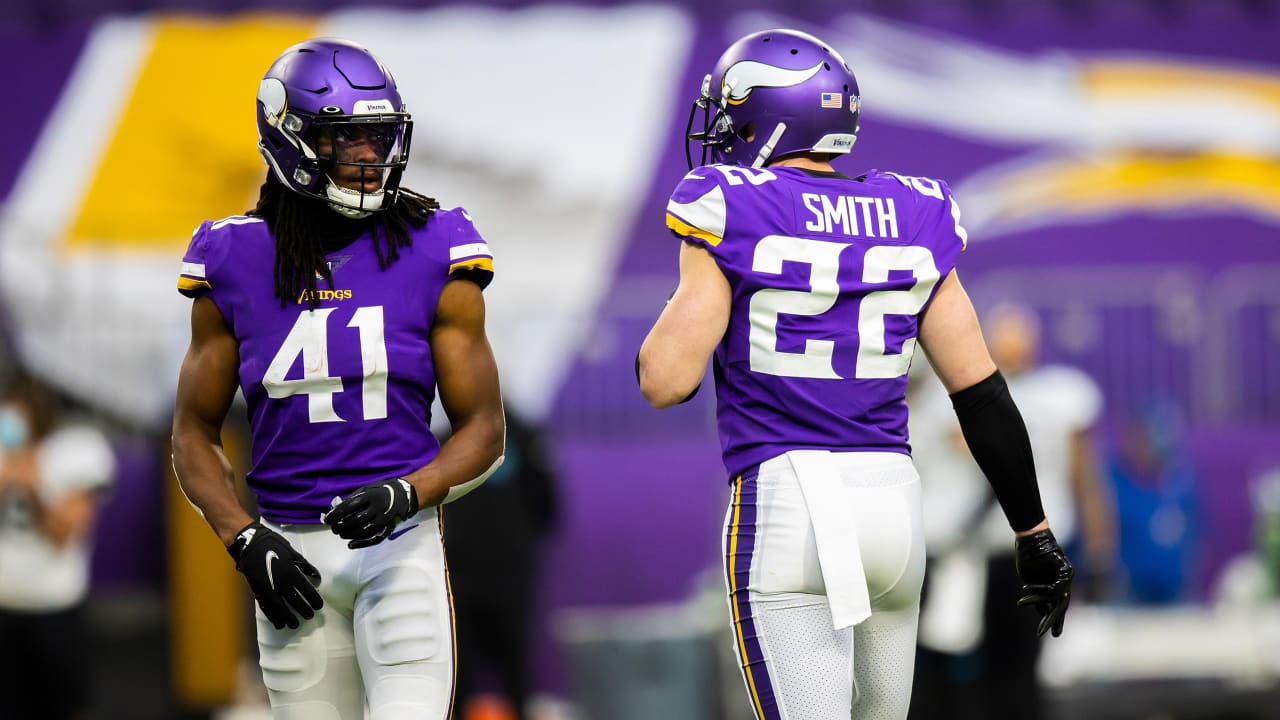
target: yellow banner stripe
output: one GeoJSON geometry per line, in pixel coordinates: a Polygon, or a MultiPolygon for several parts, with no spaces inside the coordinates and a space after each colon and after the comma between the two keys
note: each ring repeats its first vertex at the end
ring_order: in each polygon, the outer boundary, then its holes
{"type": "MultiPolygon", "coordinates": [[[[1280,76],[1272,71],[1252,71],[1243,69],[1171,62],[1107,60],[1085,63],[1082,72],[1082,84],[1085,92],[1092,95],[1118,97],[1128,100],[1158,96],[1177,98],[1190,105],[1200,102],[1202,98],[1229,95],[1245,97],[1269,106],[1274,110],[1280,110],[1280,76]]],[[[1170,108],[1169,112],[1178,113],[1178,108],[1170,108]]]]}
{"type": "Polygon", "coordinates": [[[1061,214],[1091,214],[1116,211],[1161,210],[1189,207],[1219,206],[1225,209],[1248,211],[1280,221],[1280,161],[1263,157],[1217,153],[1196,153],[1177,156],[1133,153],[1108,156],[1087,161],[1063,160],[1034,164],[1004,177],[1000,182],[1002,202],[996,222],[1017,221],[1050,212],[1061,214]]]}
{"type": "Polygon", "coordinates": [[[711,245],[716,246],[722,241],[721,237],[686,223],[670,213],[667,213],[666,218],[667,227],[677,234],[686,237],[695,237],[701,239],[711,245]]]}
{"type": "Polygon", "coordinates": [[[254,109],[257,89],[262,75],[283,49],[312,35],[315,17],[252,14],[221,19],[167,15],[155,20],[153,43],[113,136],[67,235],[68,247],[98,245],[144,249],[177,249],[201,220],[240,213],[253,204],[266,169],[258,154],[254,109]]]}

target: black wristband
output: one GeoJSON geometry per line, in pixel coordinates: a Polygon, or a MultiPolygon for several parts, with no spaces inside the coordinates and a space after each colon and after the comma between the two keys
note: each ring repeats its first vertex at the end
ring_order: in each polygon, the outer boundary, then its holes
{"type": "Polygon", "coordinates": [[[1045,518],[1036,477],[1033,456],[1025,424],[1001,373],[997,370],[988,378],[950,396],[965,440],[975,460],[986,476],[1009,523],[1015,531],[1029,530],[1045,518]]]}
{"type": "Polygon", "coordinates": [[[227,546],[227,551],[235,561],[239,565],[243,551],[251,541],[260,528],[263,532],[267,529],[261,525],[259,520],[254,520],[236,533],[235,538],[231,544],[227,546]]]}

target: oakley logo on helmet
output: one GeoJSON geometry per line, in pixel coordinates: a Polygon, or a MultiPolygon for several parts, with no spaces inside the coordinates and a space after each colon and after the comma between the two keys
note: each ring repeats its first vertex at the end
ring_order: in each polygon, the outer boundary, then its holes
{"type": "Polygon", "coordinates": [[[808,81],[822,69],[822,63],[817,63],[812,68],[793,70],[755,61],[748,60],[733,64],[725,74],[722,90],[722,95],[727,102],[734,105],[740,104],[748,98],[752,90],[758,87],[791,87],[808,81]]]}

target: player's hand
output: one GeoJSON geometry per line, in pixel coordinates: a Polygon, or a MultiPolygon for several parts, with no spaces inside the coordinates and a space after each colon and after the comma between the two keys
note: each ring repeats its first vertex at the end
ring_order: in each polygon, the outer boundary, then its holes
{"type": "Polygon", "coordinates": [[[381,542],[391,535],[398,524],[412,516],[420,509],[416,491],[404,477],[395,479],[371,483],[356,490],[341,500],[335,498],[331,509],[321,515],[321,521],[330,526],[335,534],[350,541],[348,547],[354,549],[371,546],[381,542]]]}
{"type": "Polygon", "coordinates": [[[1071,584],[1074,573],[1073,567],[1050,530],[1046,529],[1026,536],[1018,537],[1015,542],[1015,555],[1017,572],[1023,584],[1017,604],[1021,606],[1032,605],[1040,615],[1037,633],[1041,636],[1051,628],[1054,638],[1061,635],[1071,595],[1071,584]]]}
{"type": "Polygon", "coordinates": [[[236,567],[245,577],[264,615],[278,629],[299,627],[300,621],[312,618],[324,604],[317,590],[321,578],[318,570],[296,551],[282,535],[256,521],[238,533],[235,540],[227,549],[236,562],[236,567]]]}

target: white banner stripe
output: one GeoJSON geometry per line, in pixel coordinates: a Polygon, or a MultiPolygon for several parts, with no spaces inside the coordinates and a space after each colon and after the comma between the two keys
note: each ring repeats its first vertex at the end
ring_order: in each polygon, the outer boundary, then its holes
{"type": "Polygon", "coordinates": [[[201,278],[205,278],[205,265],[202,263],[197,263],[183,262],[180,270],[180,274],[201,278]]]}
{"type": "Polygon", "coordinates": [[[451,262],[463,258],[467,258],[475,256],[481,256],[492,257],[490,250],[486,243],[474,243],[470,244],[455,246],[450,248],[450,258],[451,262]]]}

